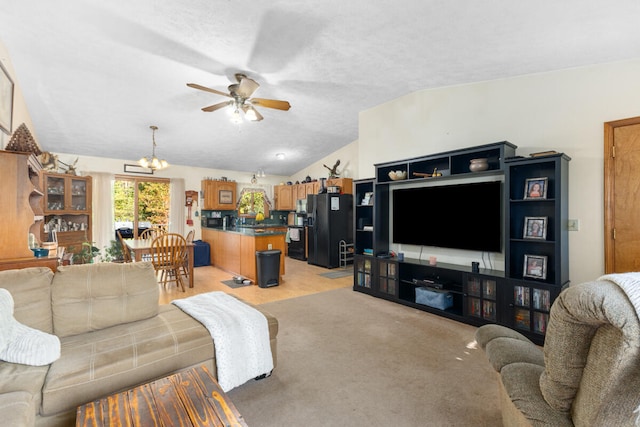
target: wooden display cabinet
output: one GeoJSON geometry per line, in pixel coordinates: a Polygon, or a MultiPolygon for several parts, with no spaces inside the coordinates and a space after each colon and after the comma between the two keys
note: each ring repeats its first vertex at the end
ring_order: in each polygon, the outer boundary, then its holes
{"type": "Polygon", "coordinates": [[[29,246],[29,235],[33,234],[39,241],[39,231],[43,221],[42,200],[43,194],[40,188],[39,176],[42,166],[34,154],[10,151],[0,151],[0,173],[2,177],[0,181],[0,191],[2,192],[4,205],[2,223],[0,227],[0,261],[10,259],[14,262],[22,258],[34,259],[34,255],[29,246]]]}
{"type": "Polygon", "coordinates": [[[42,241],[51,241],[50,233],[55,230],[57,235],[58,246],[65,247],[67,252],[78,253],[83,250],[83,243],[92,243],[92,178],[88,176],[81,176],[44,172],[42,176],[42,187],[44,191],[43,209],[44,213],[44,223],[41,236],[42,241]]]}

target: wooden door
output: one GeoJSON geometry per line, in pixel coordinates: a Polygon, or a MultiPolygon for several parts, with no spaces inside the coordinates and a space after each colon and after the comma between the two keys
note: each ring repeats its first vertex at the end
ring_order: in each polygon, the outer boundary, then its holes
{"type": "Polygon", "coordinates": [[[633,271],[640,271],[640,167],[640,117],[605,123],[605,151],[604,155],[605,201],[605,273],[619,273],[633,271]]]}

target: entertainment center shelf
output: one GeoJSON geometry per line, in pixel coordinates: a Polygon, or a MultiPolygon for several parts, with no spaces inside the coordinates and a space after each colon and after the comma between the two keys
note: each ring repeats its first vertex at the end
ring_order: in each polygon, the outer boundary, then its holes
{"type": "MultiPolygon", "coordinates": [[[[564,286],[568,284],[568,167],[569,157],[561,153],[537,157],[516,157],[516,146],[504,141],[496,143],[375,165],[375,178],[354,181],[355,206],[354,213],[354,290],[473,325],[496,323],[517,329],[538,344],[543,344],[551,305],[564,286]],[[409,181],[413,189],[431,185],[432,181],[446,181],[445,187],[453,189],[470,177],[479,178],[472,181],[495,181],[492,176],[504,177],[500,188],[502,211],[501,229],[504,270],[475,269],[470,265],[460,265],[438,262],[431,264],[429,260],[389,256],[392,234],[390,216],[392,196],[396,190],[406,188],[409,181]],[[471,159],[487,158],[487,169],[482,171],[470,171],[471,159]],[[388,176],[391,171],[404,171],[407,175],[405,180],[393,180],[388,176]],[[540,183],[533,192],[528,193],[534,185],[540,183]],[[544,233],[537,234],[541,225],[544,233]]],[[[416,233],[431,234],[425,222],[416,221],[416,233]]]]}

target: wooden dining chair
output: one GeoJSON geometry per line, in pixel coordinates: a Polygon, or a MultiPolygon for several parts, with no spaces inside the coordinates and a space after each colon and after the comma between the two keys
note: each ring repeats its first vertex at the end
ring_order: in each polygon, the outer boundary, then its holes
{"type": "Polygon", "coordinates": [[[123,259],[124,263],[128,263],[133,261],[130,249],[129,248],[124,241],[124,240],[119,230],[115,230],[120,243],[122,247],[123,259]]]}
{"type": "Polygon", "coordinates": [[[142,239],[153,239],[167,232],[163,229],[158,227],[153,227],[145,230],[140,233],[139,238],[142,239]]]}
{"type": "MultiPolygon", "coordinates": [[[[189,281],[189,262],[188,257],[185,257],[184,263],[183,264],[180,270],[180,272],[185,280],[189,281]]],[[[187,245],[192,244],[194,239],[195,231],[191,229],[185,238],[187,245]]],[[[187,249],[187,254],[188,252],[188,247],[187,249]]]]}
{"type": "MultiPolygon", "coordinates": [[[[148,240],[146,239],[152,240],[166,233],[164,229],[157,227],[152,227],[142,231],[139,235],[139,239],[144,240],[148,240]]],[[[143,254],[141,258],[144,261],[151,261],[151,254],[143,254]]]]}
{"type": "Polygon", "coordinates": [[[182,267],[188,256],[186,240],[182,235],[175,233],[164,233],[152,240],[150,249],[151,261],[158,276],[160,281],[165,289],[168,282],[174,282],[184,293],[185,289],[181,272],[182,267]]]}

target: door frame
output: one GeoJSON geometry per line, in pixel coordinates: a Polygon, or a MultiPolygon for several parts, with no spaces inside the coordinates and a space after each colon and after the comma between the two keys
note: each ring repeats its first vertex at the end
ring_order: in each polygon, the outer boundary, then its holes
{"type": "Polygon", "coordinates": [[[604,123],[604,254],[605,274],[613,273],[614,262],[614,250],[615,240],[614,236],[615,230],[615,212],[614,208],[615,198],[614,190],[615,184],[614,174],[615,160],[615,143],[614,134],[616,128],[640,124],[640,117],[634,117],[604,123]]]}

